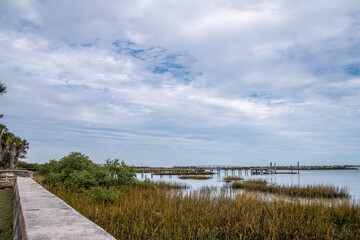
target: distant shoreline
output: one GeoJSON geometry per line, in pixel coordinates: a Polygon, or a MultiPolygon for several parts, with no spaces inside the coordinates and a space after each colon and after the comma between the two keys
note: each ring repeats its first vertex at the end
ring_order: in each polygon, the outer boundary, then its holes
{"type": "MultiPolygon", "coordinates": [[[[136,170],[140,171],[161,170],[184,170],[188,169],[203,170],[213,169],[226,170],[240,170],[261,169],[275,169],[275,167],[263,166],[241,167],[243,166],[202,166],[185,166],[163,167],[133,166],[136,170]]],[[[300,166],[299,168],[296,166],[278,166],[277,165],[276,170],[310,170],[357,170],[360,166],[354,165],[345,165],[341,166],[300,166]]]]}

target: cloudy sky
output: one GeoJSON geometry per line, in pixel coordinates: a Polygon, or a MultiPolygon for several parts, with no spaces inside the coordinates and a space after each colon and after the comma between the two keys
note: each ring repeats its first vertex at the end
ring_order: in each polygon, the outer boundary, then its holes
{"type": "Polygon", "coordinates": [[[0,2],[0,79],[8,88],[8,92],[0,97],[0,113],[6,115],[1,120],[11,131],[31,142],[27,161],[40,163],[63,157],[71,151],[81,151],[100,163],[109,157],[122,159],[129,164],[148,166],[199,165],[265,165],[271,161],[279,164],[340,164],[360,164],[360,0],[329,1],[253,0],[137,0],[127,1],[65,0],[59,1],[5,0],[0,2]]]}

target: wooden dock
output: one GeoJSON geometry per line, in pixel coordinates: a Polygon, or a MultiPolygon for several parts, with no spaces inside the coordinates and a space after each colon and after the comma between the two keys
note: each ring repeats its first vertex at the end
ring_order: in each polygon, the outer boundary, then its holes
{"type": "Polygon", "coordinates": [[[255,167],[251,168],[247,167],[220,166],[199,166],[195,167],[195,166],[184,167],[162,168],[158,168],[154,167],[148,168],[136,168],[136,172],[142,174],[147,173],[151,173],[151,175],[170,175],[168,176],[175,175],[220,175],[222,171],[225,173],[225,176],[232,175],[261,175],[284,174],[299,174],[299,170],[295,171],[295,169],[291,168],[286,171],[277,171],[275,163],[273,167],[271,163],[269,167],[255,167]]]}

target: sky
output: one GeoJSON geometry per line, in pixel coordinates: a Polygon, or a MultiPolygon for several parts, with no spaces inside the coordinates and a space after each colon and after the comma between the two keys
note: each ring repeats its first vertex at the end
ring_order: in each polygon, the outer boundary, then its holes
{"type": "Polygon", "coordinates": [[[360,164],[360,0],[329,1],[251,0],[117,0],[64,0],[60,1],[42,0],[2,0],[0,4],[0,81],[7,86],[7,93],[0,96],[0,112],[5,116],[0,121],[14,133],[30,142],[27,161],[41,163],[54,159],[60,159],[73,151],[79,151],[89,156],[94,162],[102,163],[109,158],[117,158],[132,166],[219,165],[245,166],[264,165],[275,162],[279,165],[325,165],[360,164]]]}

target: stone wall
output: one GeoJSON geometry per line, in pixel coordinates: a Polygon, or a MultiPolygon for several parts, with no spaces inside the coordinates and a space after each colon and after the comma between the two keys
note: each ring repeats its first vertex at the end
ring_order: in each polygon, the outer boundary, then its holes
{"type": "Polygon", "coordinates": [[[24,177],[33,177],[33,173],[31,171],[21,170],[0,170],[0,189],[13,188],[14,188],[17,176],[24,177]]]}
{"type": "Polygon", "coordinates": [[[14,224],[13,239],[33,240],[37,239],[48,240],[66,239],[70,240],[74,239],[78,240],[82,239],[97,240],[114,240],[114,238],[100,227],[80,214],[60,199],[45,189],[29,177],[18,177],[15,186],[14,192],[15,196],[14,201],[14,224]]]}

